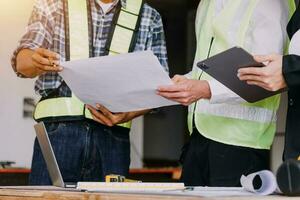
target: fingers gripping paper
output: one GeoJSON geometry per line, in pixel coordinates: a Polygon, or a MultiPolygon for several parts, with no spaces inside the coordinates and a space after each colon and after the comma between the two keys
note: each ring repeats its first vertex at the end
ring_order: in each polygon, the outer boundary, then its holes
{"type": "Polygon", "coordinates": [[[173,105],[177,104],[177,103],[163,98],[156,94],[156,90],[159,85],[169,85],[173,84],[171,80],[160,64],[156,56],[155,57],[151,51],[146,51],[142,52],[138,52],[113,56],[106,56],[80,60],[72,61],[61,63],[64,69],[60,74],[76,96],[86,104],[94,106],[98,103],[101,104],[107,108],[112,112],[127,112],[173,105]]]}

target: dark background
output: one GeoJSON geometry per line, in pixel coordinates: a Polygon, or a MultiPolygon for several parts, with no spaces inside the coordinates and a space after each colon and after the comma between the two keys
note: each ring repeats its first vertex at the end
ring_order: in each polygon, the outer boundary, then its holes
{"type": "MultiPolygon", "coordinates": [[[[195,52],[195,44],[196,44],[194,31],[195,14],[200,0],[147,0],[147,3],[159,11],[163,20],[166,38],[169,62],[170,76],[172,77],[176,74],[184,74],[190,71],[192,66],[195,52]]],[[[180,106],[171,106],[173,107],[162,108],[157,114],[149,114],[145,117],[144,136],[144,155],[143,159],[146,166],[163,166],[178,165],[178,161],[182,147],[186,141],[188,135],[186,118],[187,114],[187,108],[180,106]]]]}

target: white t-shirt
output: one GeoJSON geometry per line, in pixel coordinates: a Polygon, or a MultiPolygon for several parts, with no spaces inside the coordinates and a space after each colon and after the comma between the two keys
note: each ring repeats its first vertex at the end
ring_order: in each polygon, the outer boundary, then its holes
{"type": "Polygon", "coordinates": [[[110,9],[114,3],[115,2],[108,3],[104,3],[100,0],[99,0],[99,4],[102,9],[104,13],[107,13],[110,9]]]}

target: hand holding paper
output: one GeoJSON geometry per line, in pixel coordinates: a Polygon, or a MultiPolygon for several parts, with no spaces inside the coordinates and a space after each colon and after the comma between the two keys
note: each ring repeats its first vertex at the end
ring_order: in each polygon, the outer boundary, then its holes
{"type": "Polygon", "coordinates": [[[146,114],[149,110],[137,111],[133,112],[113,113],[108,110],[108,109],[101,105],[97,104],[96,107],[98,108],[95,108],[89,105],[86,106],[90,111],[92,115],[94,120],[104,125],[112,127],[113,126],[118,124],[125,123],[139,116],[146,114]]]}
{"type": "Polygon", "coordinates": [[[60,74],[76,96],[87,105],[90,105],[96,108],[96,104],[101,104],[111,112],[116,113],[120,113],[138,111],[177,104],[176,102],[167,100],[156,94],[156,90],[159,85],[171,85],[173,84],[171,80],[160,64],[156,56],[155,57],[151,51],[147,51],[143,52],[138,52],[113,56],[106,56],[60,63],[65,68],[60,74]]]}
{"type": "Polygon", "coordinates": [[[170,100],[175,101],[183,105],[187,106],[201,99],[210,99],[211,97],[211,93],[209,85],[207,81],[198,80],[194,80],[188,79],[184,76],[177,75],[172,79],[175,84],[171,85],[160,86],[159,85],[157,94],[170,100]]]}

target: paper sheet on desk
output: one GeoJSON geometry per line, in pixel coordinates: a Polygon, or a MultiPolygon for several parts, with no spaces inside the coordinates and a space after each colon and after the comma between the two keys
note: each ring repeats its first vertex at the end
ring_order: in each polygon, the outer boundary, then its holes
{"type": "MultiPolygon", "coordinates": [[[[167,189],[166,187],[174,187],[174,186],[169,185],[173,183],[145,183],[146,187],[142,185],[138,187],[127,184],[127,187],[103,187],[93,188],[79,187],[82,189],[86,189],[90,192],[103,193],[109,193],[132,194],[154,195],[175,196],[184,196],[207,197],[218,197],[249,196],[254,196],[255,194],[251,192],[246,191],[241,187],[193,187],[193,189],[188,189],[180,188],[180,185],[175,187],[179,187],[179,189],[167,189]],[[159,187],[151,187],[151,185],[159,185],[159,187]],[[150,184],[150,186],[146,184],[150,184]]],[[[101,184],[106,184],[105,182],[101,184]]],[[[98,184],[100,183],[95,183],[98,184]]]]}
{"type": "Polygon", "coordinates": [[[124,183],[112,182],[114,183],[96,182],[79,182],[77,185],[77,189],[81,189],[86,190],[90,192],[112,193],[131,194],[153,194],[158,195],[181,196],[196,196],[203,197],[234,196],[251,196],[256,194],[246,191],[241,187],[187,187],[182,183],[124,183]]]}
{"type": "Polygon", "coordinates": [[[161,194],[179,196],[187,196],[206,197],[233,197],[237,196],[241,197],[246,196],[252,196],[256,195],[252,193],[244,190],[242,187],[194,187],[193,190],[170,191],[164,191],[164,193],[159,193],[161,194]]]}
{"type": "Polygon", "coordinates": [[[106,107],[112,112],[127,112],[173,105],[177,104],[176,102],[170,101],[161,97],[156,94],[156,90],[159,85],[169,85],[173,83],[160,64],[156,56],[155,57],[151,51],[146,51],[112,56],[106,56],[68,62],[60,63],[65,68],[60,74],[76,96],[82,101],[87,104],[94,106],[99,103],[106,107]]]}

